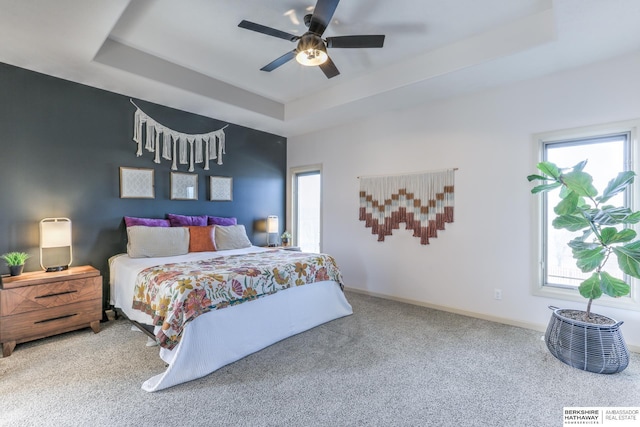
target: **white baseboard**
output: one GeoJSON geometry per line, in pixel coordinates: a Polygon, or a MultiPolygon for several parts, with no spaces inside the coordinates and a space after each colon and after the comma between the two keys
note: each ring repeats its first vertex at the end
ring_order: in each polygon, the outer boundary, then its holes
{"type": "MultiPolygon", "coordinates": [[[[347,291],[371,296],[429,308],[461,315],[490,321],[537,331],[544,333],[547,326],[544,325],[518,321],[511,319],[488,315],[480,313],[467,311],[445,306],[437,305],[415,300],[397,297],[385,294],[358,289],[345,286],[344,289],[347,291]]],[[[630,352],[640,353],[640,346],[630,345],[626,344],[630,352]]]]}

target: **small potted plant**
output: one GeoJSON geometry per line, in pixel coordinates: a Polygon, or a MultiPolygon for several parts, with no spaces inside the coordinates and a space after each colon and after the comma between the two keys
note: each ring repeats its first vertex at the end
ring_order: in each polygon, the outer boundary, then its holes
{"type": "Polygon", "coordinates": [[[283,246],[285,246],[285,247],[290,245],[292,236],[290,232],[286,231],[285,230],[281,236],[281,241],[283,246]]]}
{"type": "Polygon", "coordinates": [[[628,208],[606,204],[611,198],[625,190],[634,181],[635,173],[631,171],[621,172],[611,180],[600,195],[593,185],[593,177],[584,171],[586,160],[571,168],[562,169],[550,162],[541,162],[536,166],[543,174],[527,176],[529,182],[538,180],[543,182],[530,190],[534,194],[560,189],[561,200],[553,210],[557,216],[552,223],[553,227],[578,233],[568,243],[578,268],[584,273],[592,274],[579,285],[579,294],[588,300],[586,311],[552,308],[554,312],[545,334],[545,340],[550,351],[556,358],[571,366],[596,373],[615,373],[624,370],[628,364],[629,354],[619,327],[623,323],[591,312],[592,301],[605,294],[615,298],[627,295],[631,287],[621,278],[615,277],[605,270],[608,261],[617,258],[619,268],[626,275],[640,279],[640,240],[636,239],[637,233],[629,226],[640,222],[640,211],[634,212],[628,208]]]}
{"type": "Polygon", "coordinates": [[[21,274],[23,270],[25,262],[31,256],[24,252],[10,252],[4,254],[0,256],[0,258],[4,259],[9,267],[11,276],[17,276],[21,274]]]}

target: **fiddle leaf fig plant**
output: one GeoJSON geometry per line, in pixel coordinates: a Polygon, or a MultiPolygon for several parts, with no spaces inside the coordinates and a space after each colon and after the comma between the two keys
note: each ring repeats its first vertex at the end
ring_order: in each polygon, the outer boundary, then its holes
{"type": "Polygon", "coordinates": [[[625,190],[634,181],[635,173],[631,171],[620,172],[615,178],[611,180],[601,194],[594,188],[592,175],[584,171],[587,161],[585,160],[570,168],[561,168],[550,162],[538,162],[537,169],[541,171],[542,175],[528,175],[528,181],[542,181],[530,191],[534,194],[548,192],[559,188],[561,201],[553,208],[556,216],[551,225],[555,228],[581,233],[568,242],[577,266],[584,273],[593,272],[591,276],[582,282],[579,287],[579,292],[588,302],[584,320],[588,322],[591,312],[592,300],[599,298],[604,294],[614,297],[621,297],[630,293],[630,285],[623,280],[615,277],[605,271],[606,264],[612,258],[616,258],[621,271],[630,276],[640,279],[640,240],[635,240],[638,234],[629,226],[640,222],[640,211],[634,212],[630,209],[606,204],[611,198],[625,190]]]}

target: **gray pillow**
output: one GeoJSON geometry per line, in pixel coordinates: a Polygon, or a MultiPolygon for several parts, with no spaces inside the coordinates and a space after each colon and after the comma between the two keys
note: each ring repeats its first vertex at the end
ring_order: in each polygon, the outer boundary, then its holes
{"type": "Polygon", "coordinates": [[[188,228],[182,227],[159,227],[133,226],[127,228],[128,239],[127,250],[128,255],[133,258],[154,257],[163,257],[187,254],[189,249],[189,232],[188,228]]]}
{"type": "Polygon", "coordinates": [[[215,245],[217,250],[225,250],[246,248],[252,246],[252,244],[248,238],[246,232],[244,225],[232,225],[230,226],[215,226],[215,245]]]}

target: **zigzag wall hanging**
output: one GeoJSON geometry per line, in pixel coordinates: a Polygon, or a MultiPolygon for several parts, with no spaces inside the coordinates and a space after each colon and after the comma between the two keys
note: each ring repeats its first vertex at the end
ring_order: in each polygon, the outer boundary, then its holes
{"type": "Polygon", "coordinates": [[[194,171],[194,163],[204,163],[204,170],[209,170],[209,160],[217,160],[218,166],[223,164],[222,157],[226,152],[224,130],[228,125],[217,130],[203,134],[188,134],[176,131],[158,122],[149,116],[131,100],[130,101],[136,108],[134,115],[133,141],[137,143],[136,157],[140,157],[143,153],[143,142],[146,150],[155,154],[154,163],[161,163],[161,157],[167,160],[172,160],[171,170],[178,170],[177,164],[188,164],[190,173],[194,171]]]}
{"type": "Polygon", "coordinates": [[[448,170],[397,175],[359,177],[360,183],[360,194],[359,221],[365,221],[365,227],[371,228],[372,234],[378,235],[378,241],[385,241],[385,236],[392,235],[392,229],[400,229],[400,223],[406,223],[406,230],[413,230],[413,237],[419,237],[422,245],[429,244],[429,238],[437,238],[437,230],[445,230],[445,223],[452,223],[454,219],[454,172],[458,168],[446,169],[448,170]]]}

